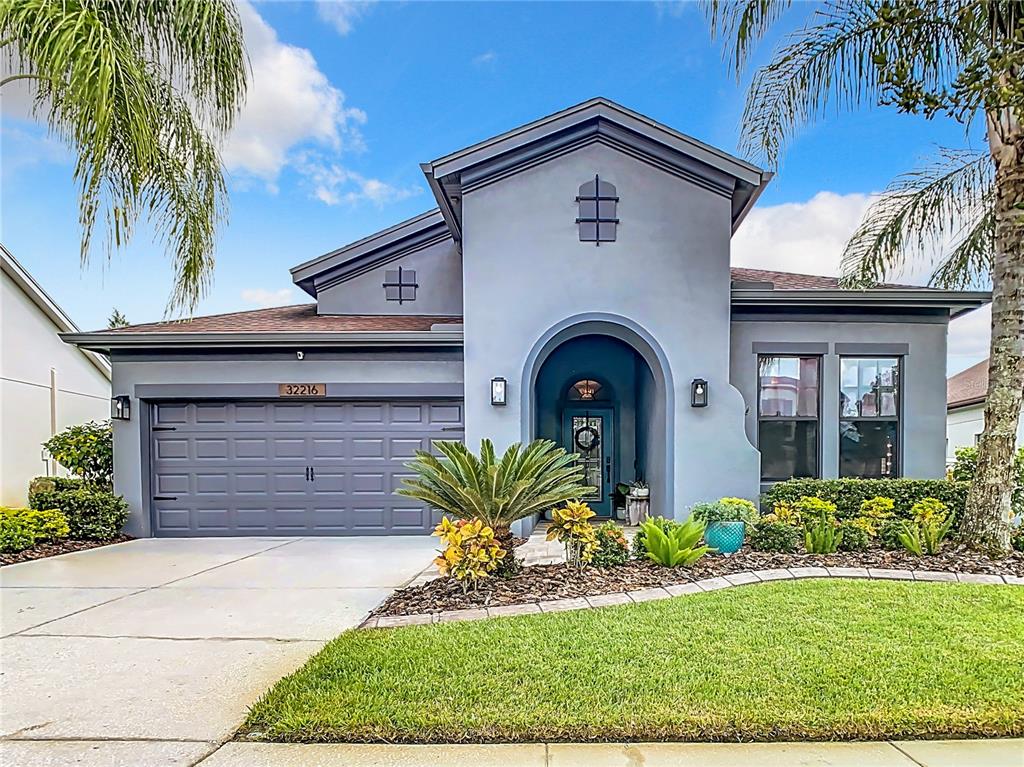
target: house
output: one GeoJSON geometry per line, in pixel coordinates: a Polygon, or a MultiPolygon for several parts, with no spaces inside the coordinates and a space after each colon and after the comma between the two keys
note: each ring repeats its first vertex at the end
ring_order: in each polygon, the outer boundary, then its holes
{"type": "MultiPolygon", "coordinates": [[[[946,461],[951,465],[955,460],[955,453],[958,448],[976,445],[984,427],[984,413],[988,387],[988,358],[949,378],[947,382],[947,428],[946,461]]],[[[1018,424],[1017,445],[1024,445],[1024,411],[1018,424]]]]}
{"type": "Polygon", "coordinates": [[[63,344],[58,334],[78,331],[76,325],[4,246],[0,247],[0,374],[0,505],[22,506],[27,503],[28,484],[32,478],[42,475],[64,474],[63,470],[43,450],[42,443],[68,426],[93,420],[102,421],[110,417],[110,365],[105,356],[63,344]]]}
{"type": "Polygon", "coordinates": [[[315,303],[64,336],[82,348],[111,354],[115,392],[131,410],[127,420],[115,422],[116,486],[134,509],[129,531],[137,536],[423,534],[435,523],[428,509],[393,494],[413,453],[436,439],[492,440],[499,446],[545,436],[580,454],[590,483],[600,488],[590,504],[607,516],[614,483],[642,478],[650,485],[653,513],[684,517],[692,503],[727,495],[755,498],[764,483],[796,476],[940,477],[944,472],[946,332],[949,320],[988,302],[988,294],[889,285],[851,293],[833,278],[730,268],[730,242],[772,174],[600,97],[421,165],[438,208],[291,268],[292,279],[315,303]]]}

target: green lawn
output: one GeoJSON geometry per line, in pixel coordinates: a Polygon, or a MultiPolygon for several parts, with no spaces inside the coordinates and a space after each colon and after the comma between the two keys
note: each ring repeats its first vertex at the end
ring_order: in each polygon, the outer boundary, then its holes
{"type": "Polygon", "coordinates": [[[961,584],[812,580],[759,585],[625,607],[398,629],[346,632],[297,672],[279,682],[252,709],[242,733],[269,740],[427,742],[573,740],[757,740],[1024,735],[1024,588],[961,584]]]}

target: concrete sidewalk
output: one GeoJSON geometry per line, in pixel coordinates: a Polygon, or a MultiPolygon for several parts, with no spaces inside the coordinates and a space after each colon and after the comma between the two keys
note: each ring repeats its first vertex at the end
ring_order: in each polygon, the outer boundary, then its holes
{"type": "Polygon", "coordinates": [[[564,744],[405,746],[228,743],[200,763],[200,767],[417,767],[629,767],[1020,767],[1024,764],[1024,740],[981,740],[842,743],[691,744],[654,743],[650,744],[564,744]]]}

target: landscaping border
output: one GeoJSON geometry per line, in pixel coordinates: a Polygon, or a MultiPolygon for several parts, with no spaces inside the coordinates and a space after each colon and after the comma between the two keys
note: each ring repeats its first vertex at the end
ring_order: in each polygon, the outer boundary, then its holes
{"type": "Polygon", "coordinates": [[[368,617],[357,629],[391,628],[405,626],[482,620],[495,617],[572,611],[661,600],[734,587],[768,582],[799,579],[826,579],[830,578],[916,581],[921,582],[954,582],[980,584],[1024,586],[1024,577],[1003,575],[924,570],[885,569],[850,567],[797,567],[741,572],[687,583],[581,597],[529,602],[517,604],[395,616],[368,617]]]}

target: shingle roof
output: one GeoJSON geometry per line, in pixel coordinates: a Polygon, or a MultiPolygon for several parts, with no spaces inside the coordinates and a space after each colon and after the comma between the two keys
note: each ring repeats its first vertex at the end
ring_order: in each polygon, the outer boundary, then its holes
{"type": "MultiPolygon", "coordinates": [[[[776,290],[812,290],[817,289],[834,290],[842,288],[838,277],[814,275],[739,267],[732,267],[731,272],[733,281],[758,283],[759,282],[771,282],[776,290]]],[[[878,288],[932,290],[920,286],[883,283],[876,286],[878,288]]]]}
{"type": "Polygon", "coordinates": [[[988,358],[967,369],[947,379],[947,409],[985,402],[988,386],[988,358]]]}
{"type": "Polygon", "coordinates": [[[463,319],[457,316],[395,315],[317,315],[315,303],[296,305],[198,317],[192,319],[134,325],[105,331],[111,335],[146,333],[255,333],[278,332],[322,332],[329,333],[350,332],[429,331],[434,324],[459,324],[463,319]]]}

